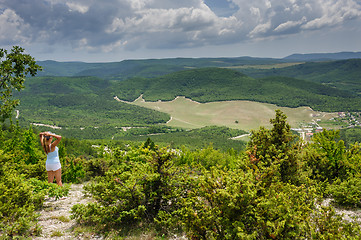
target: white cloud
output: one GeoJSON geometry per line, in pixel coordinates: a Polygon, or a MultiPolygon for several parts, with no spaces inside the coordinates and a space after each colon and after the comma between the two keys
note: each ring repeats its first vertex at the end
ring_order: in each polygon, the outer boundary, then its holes
{"type": "Polygon", "coordinates": [[[266,33],[269,29],[270,31],[271,26],[271,22],[266,22],[268,23],[263,23],[256,26],[249,34],[249,35],[251,38],[256,37],[263,34],[264,33],[266,33]]]}
{"type": "Polygon", "coordinates": [[[335,27],[352,19],[361,18],[361,2],[357,0],[344,0],[342,1],[336,0],[257,0],[233,0],[234,4],[238,5],[240,10],[236,14],[237,18],[245,22],[249,33],[246,35],[252,38],[274,36],[282,36],[282,34],[287,34],[301,32],[307,30],[321,30],[326,27],[335,27]]]}
{"type": "Polygon", "coordinates": [[[83,14],[85,13],[89,10],[89,6],[83,5],[78,3],[72,2],[67,2],[66,4],[69,8],[71,10],[77,11],[83,14]]]}
{"type": "Polygon", "coordinates": [[[253,15],[257,18],[260,18],[261,17],[261,13],[259,8],[254,7],[250,7],[250,11],[252,15],[253,15]]]}
{"type": "Polygon", "coordinates": [[[0,11],[0,43],[7,44],[12,42],[14,45],[17,44],[22,44],[27,42],[31,39],[23,35],[23,33],[28,30],[26,29],[30,26],[28,24],[24,23],[23,19],[20,18],[13,10],[9,9],[5,9],[2,13],[0,11]]]}
{"type": "Polygon", "coordinates": [[[327,27],[331,27],[342,23],[348,20],[361,17],[361,3],[353,0],[336,1],[326,0],[322,0],[320,5],[321,9],[319,16],[313,19],[307,23],[301,28],[308,29],[312,30],[327,27]]]}
{"type": "Polygon", "coordinates": [[[276,32],[283,32],[287,31],[291,29],[293,29],[300,26],[304,23],[307,22],[307,19],[304,15],[301,20],[297,21],[288,21],[277,26],[274,30],[276,32]]]}

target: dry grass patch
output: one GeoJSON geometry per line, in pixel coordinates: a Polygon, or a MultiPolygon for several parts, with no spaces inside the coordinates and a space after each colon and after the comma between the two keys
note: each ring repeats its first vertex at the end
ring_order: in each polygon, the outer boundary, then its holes
{"type": "Polygon", "coordinates": [[[305,124],[317,119],[326,120],[332,117],[334,117],[335,113],[327,113],[317,112],[308,107],[291,108],[281,107],[271,104],[248,101],[225,101],[219,102],[199,103],[183,97],[177,97],[175,100],[169,101],[146,102],[141,98],[139,98],[131,104],[145,107],[170,114],[172,118],[166,125],[191,129],[214,125],[219,126],[224,126],[235,129],[240,129],[248,131],[257,129],[261,126],[270,127],[269,119],[273,118],[276,109],[279,109],[287,115],[289,124],[293,127],[297,128],[301,124],[305,124]]]}
{"type": "Polygon", "coordinates": [[[69,222],[70,220],[70,218],[66,216],[62,215],[58,216],[52,216],[49,218],[58,220],[60,221],[63,222],[69,222]]]}

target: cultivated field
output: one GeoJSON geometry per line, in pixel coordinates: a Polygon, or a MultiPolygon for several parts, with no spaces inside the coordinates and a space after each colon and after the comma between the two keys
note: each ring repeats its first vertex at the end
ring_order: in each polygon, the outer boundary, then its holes
{"type": "Polygon", "coordinates": [[[138,99],[131,103],[137,105],[163,112],[170,114],[172,118],[166,125],[177,127],[181,127],[190,129],[213,125],[224,126],[237,129],[242,129],[248,131],[253,129],[257,129],[261,126],[270,127],[269,119],[274,118],[276,109],[279,109],[285,113],[288,117],[288,121],[292,127],[297,128],[301,124],[305,124],[318,119],[327,120],[337,115],[334,113],[324,113],[314,111],[308,107],[291,108],[279,107],[275,105],[248,101],[231,101],[204,103],[199,103],[183,97],[178,97],[172,101],[165,102],[161,101],[155,102],[145,102],[143,98],[139,97],[138,99]]]}

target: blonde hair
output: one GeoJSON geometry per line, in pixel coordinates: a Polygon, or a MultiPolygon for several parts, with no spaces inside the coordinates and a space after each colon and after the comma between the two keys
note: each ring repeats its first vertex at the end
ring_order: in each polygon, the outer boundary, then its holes
{"type": "Polygon", "coordinates": [[[41,142],[44,150],[47,155],[51,150],[50,151],[50,146],[46,144],[46,139],[43,135],[42,137],[42,141],[41,142]]]}

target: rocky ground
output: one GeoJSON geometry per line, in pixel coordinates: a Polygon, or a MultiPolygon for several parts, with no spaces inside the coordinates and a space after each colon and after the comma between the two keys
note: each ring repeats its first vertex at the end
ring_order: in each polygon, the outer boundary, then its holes
{"type": "Polygon", "coordinates": [[[56,200],[51,198],[45,200],[44,207],[40,212],[39,224],[42,228],[42,233],[40,237],[33,238],[37,240],[54,239],[74,240],[72,239],[104,239],[100,236],[87,234],[86,236],[82,234],[78,234],[75,237],[75,233],[72,231],[76,224],[75,220],[70,220],[70,212],[71,208],[74,204],[83,203],[83,204],[89,201],[89,198],[85,198],[82,189],[84,184],[72,184],[69,194],[65,199],[56,200]]]}

